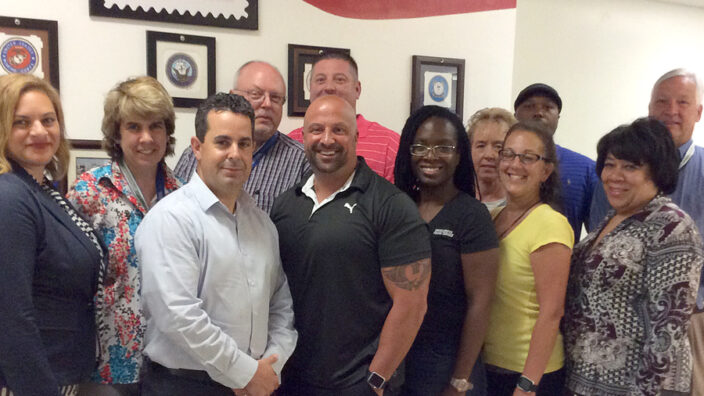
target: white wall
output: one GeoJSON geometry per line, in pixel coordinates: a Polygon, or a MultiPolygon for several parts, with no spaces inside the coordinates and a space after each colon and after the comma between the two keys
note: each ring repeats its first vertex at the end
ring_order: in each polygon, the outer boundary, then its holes
{"type": "MultiPolygon", "coordinates": [[[[357,111],[399,132],[410,111],[411,55],[441,56],[466,59],[466,69],[464,119],[478,109],[487,106],[508,106],[511,101],[511,87],[515,30],[516,9],[406,20],[360,20],[343,18],[326,13],[300,0],[259,0],[259,31],[250,31],[103,18],[88,17],[88,0],[24,0],[0,2],[0,15],[18,17],[58,20],[59,31],[61,95],[66,114],[68,134],[72,138],[99,139],[104,95],[114,85],[127,77],[146,73],[146,29],[216,37],[217,90],[230,90],[235,69],[247,60],[259,59],[271,62],[287,77],[287,43],[350,48],[360,67],[361,95],[357,111]]],[[[177,109],[177,156],[168,160],[172,166],[193,133],[194,109],[177,109]]],[[[302,125],[302,117],[284,118],[280,130],[287,132],[302,125]]]]}
{"type": "MultiPolygon", "coordinates": [[[[653,83],[665,72],[678,67],[687,67],[704,76],[704,9],[700,8],[643,0],[517,0],[516,37],[513,76],[513,97],[528,84],[540,81],[551,85],[557,89],[563,100],[563,108],[556,139],[558,143],[595,158],[597,139],[617,126],[647,114],[647,108],[653,83]]],[[[695,130],[695,142],[702,145],[704,141],[704,127],[700,121],[695,130]]]]}

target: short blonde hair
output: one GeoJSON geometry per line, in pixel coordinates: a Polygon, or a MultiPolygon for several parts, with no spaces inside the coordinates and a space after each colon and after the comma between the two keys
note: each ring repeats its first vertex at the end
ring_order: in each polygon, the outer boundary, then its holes
{"type": "Polygon", "coordinates": [[[471,116],[467,125],[467,133],[471,144],[473,135],[480,121],[484,121],[503,122],[507,124],[507,129],[517,123],[517,120],[511,112],[502,108],[495,107],[491,108],[485,108],[478,111],[471,116]]]}
{"type": "Polygon", "coordinates": [[[49,98],[54,108],[60,128],[59,146],[50,163],[46,165],[46,169],[56,182],[66,174],[69,160],[69,145],[65,136],[65,122],[59,95],[57,91],[47,82],[35,76],[27,74],[9,74],[0,77],[0,174],[11,172],[12,168],[8,160],[8,145],[17,106],[22,96],[27,92],[36,91],[43,93],[49,98]]]}
{"type": "Polygon", "coordinates": [[[128,79],[120,83],[107,94],[104,105],[104,115],[101,128],[103,133],[102,147],[113,160],[121,160],[124,154],[120,145],[120,123],[126,119],[134,117],[145,118],[162,118],[166,128],[167,140],[165,156],[173,155],[174,151],[175,137],[173,136],[175,128],[175,114],[172,99],[164,88],[155,78],[145,76],[128,79]]]}

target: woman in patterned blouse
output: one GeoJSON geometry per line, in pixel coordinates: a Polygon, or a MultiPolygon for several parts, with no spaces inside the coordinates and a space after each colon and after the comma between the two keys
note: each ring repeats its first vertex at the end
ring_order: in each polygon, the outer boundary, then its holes
{"type": "Polygon", "coordinates": [[[615,129],[600,140],[597,147],[598,157],[596,166],[612,209],[598,228],[578,244],[574,250],[563,324],[568,372],[567,388],[570,395],[689,395],[691,376],[691,353],[687,334],[689,319],[694,306],[700,271],[703,261],[700,237],[692,220],[665,195],[674,191],[677,181],[679,156],[667,128],[658,121],[644,118],[615,129]]]}
{"type": "Polygon", "coordinates": [[[93,230],[53,187],[46,174],[57,180],[65,174],[70,152],[65,137],[64,119],[58,93],[47,82],[28,74],[11,74],[0,77],[0,197],[0,218],[2,222],[2,235],[0,239],[0,395],[18,395],[67,396],[76,394],[79,383],[87,380],[95,365],[95,342],[94,297],[103,269],[104,248],[93,230]]]}
{"type": "Polygon", "coordinates": [[[109,249],[109,264],[105,281],[99,290],[98,299],[103,308],[98,317],[98,331],[100,343],[99,365],[92,378],[92,383],[81,385],[81,394],[94,396],[113,395],[136,395],[139,391],[139,374],[142,363],[143,342],[146,325],[141,306],[141,279],[133,239],[135,231],[149,208],[180,185],[164,162],[165,156],[173,154],[175,117],[171,98],[159,82],[150,77],[140,77],[122,82],[109,92],[105,101],[102,127],[104,148],[111,158],[111,164],[81,174],[67,196],[100,233],[109,249]]]}

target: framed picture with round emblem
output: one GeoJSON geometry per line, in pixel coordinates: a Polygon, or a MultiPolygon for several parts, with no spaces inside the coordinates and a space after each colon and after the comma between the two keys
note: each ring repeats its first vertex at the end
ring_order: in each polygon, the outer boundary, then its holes
{"type": "Polygon", "coordinates": [[[172,97],[176,107],[196,107],[210,95],[215,93],[215,74],[216,70],[215,61],[215,37],[209,37],[151,31],[147,31],[147,74],[157,79],[172,97]]]}
{"type": "Polygon", "coordinates": [[[465,59],[421,56],[414,55],[412,59],[412,98],[410,111],[412,112],[425,105],[435,105],[448,108],[462,118],[464,91],[464,79],[465,59]]]}
{"type": "Polygon", "coordinates": [[[49,82],[58,90],[60,87],[59,80],[58,31],[58,25],[56,21],[14,17],[0,16],[0,76],[12,73],[32,74],[49,82]]]}

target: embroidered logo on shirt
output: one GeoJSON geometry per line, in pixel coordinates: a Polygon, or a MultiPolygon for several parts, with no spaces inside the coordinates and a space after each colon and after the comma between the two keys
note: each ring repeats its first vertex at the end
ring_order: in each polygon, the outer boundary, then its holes
{"type": "Polygon", "coordinates": [[[357,203],[350,205],[350,203],[346,203],[345,202],[344,207],[349,209],[351,215],[353,213],[353,209],[357,206],[357,203]]]}
{"type": "Polygon", "coordinates": [[[454,234],[452,230],[442,229],[435,229],[433,233],[433,235],[445,236],[451,238],[455,237],[454,236],[454,234]]]}

